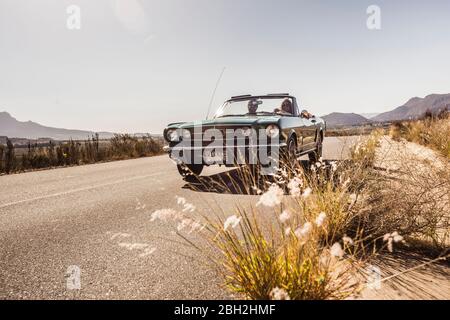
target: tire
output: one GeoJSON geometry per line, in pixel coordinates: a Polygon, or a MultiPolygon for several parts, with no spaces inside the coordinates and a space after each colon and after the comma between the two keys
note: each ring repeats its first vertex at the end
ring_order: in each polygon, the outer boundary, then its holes
{"type": "Polygon", "coordinates": [[[323,144],[323,140],[322,135],[320,132],[318,135],[318,139],[316,147],[316,149],[308,154],[309,160],[311,163],[315,163],[319,161],[319,160],[322,156],[323,144]]]}
{"type": "Polygon", "coordinates": [[[297,154],[296,149],[297,149],[295,140],[291,137],[288,142],[286,150],[282,153],[282,158],[284,166],[288,167],[288,169],[294,169],[297,163],[297,154]]]}
{"type": "Polygon", "coordinates": [[[180,174],[185,180],[190,181],[195,180],[196,177],[200,175],[202,171],[204,166],[200,164],[186,165],[188,164],[183,164],[181,165],[177,165],[177,169],[180,174]]]}

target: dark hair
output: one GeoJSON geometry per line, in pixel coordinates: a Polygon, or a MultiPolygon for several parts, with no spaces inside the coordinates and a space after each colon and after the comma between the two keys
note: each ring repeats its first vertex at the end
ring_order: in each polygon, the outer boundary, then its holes
{"type": "Polygon", "coordinates": [[[290,99],[286,99],[282,102],[281,109],[286,112],[292,113],[292,101],[291,103],[290,99]]]}

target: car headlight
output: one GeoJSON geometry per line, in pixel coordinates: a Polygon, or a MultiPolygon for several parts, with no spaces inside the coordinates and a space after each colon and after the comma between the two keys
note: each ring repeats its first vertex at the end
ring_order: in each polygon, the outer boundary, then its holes
{"type": "Polygon", "coordinates": [[[241,129],[242,131],[243,136],[245,137],[249,137],[252,133],[252,129],[249,127],[245,127],[241,129]]]}
{"type": "Polygon", "coordinates": [[[266,132],[267,136],[271,138],[276,138],[279,134],[279,130],[278,126],[274,125],[269,125],[268,127],[267,125],[266,132]]]}
{"type": "Polygon", "coordinates": [[[166,134],[167,140],[171,142],[174,142],[179,140],[179,135],[177,130],[175,129],[169,129],[166,134]]]}
{"type": "Polygon", "coordinates": [[[191,132],[187,129],[183,129],[182,132],[182,136],[184,140],[188,140],[191,139],[191,132]]]}

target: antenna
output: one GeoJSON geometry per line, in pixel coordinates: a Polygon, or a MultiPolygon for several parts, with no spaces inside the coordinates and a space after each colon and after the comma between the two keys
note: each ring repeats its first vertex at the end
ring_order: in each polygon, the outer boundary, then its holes
{"type": "Polygon", "coordinates": [[[220,82],[225,71],[226,67],[224,67],[221,72],[217,81],[213,92],[211,98],[208,108],[208,110],[206,116],[206,120],[208,119],[209,113],[214,100],[215,95],[220,82]]]}

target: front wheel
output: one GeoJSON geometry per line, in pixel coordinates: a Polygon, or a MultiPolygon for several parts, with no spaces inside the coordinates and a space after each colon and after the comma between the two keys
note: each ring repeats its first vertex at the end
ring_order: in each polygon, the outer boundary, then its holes
{"type": "Polygon", "coordinates": [[[186,180],[191,180],[195,179],[195,177],[200,175],[202,171],[204,166],[200,164],[194,164],[190,165],[186,164],[180,164],[182,165],[177,165],[177,168],[181,176],[186,180]]]}
{"type": "Polygon", "coordinates": [[[282,151],[281,161],[283,165],[283,167],[287,169],[289,171],[294,171],[298,163],[297,156],[297,146],[295,141],[293,137],[291,137],[288,141],[286,149],[282,151]]]}
{"type": "Polygon", "coordinates": [[[310,162],[313,163],[314,163],[318,162],[320,158],[322,158],[323,140],[322,135],[323,134],[319,133],[317,142],[316,149],[308,154],[310,162]]]}

